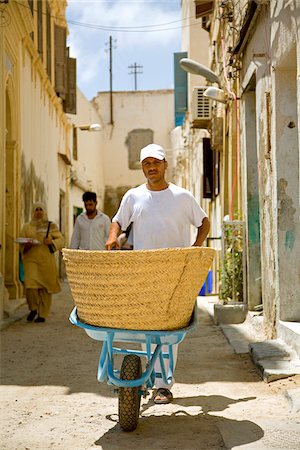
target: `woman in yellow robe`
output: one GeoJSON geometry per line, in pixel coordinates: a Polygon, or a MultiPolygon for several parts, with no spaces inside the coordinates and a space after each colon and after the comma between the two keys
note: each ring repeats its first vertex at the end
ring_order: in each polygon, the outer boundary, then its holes
{"type": "Polygon", "coordinates": [[[64,244],[64,240],[60,231],[56,225],[48,220],[46,208],[43,203],[39,202],[33,205],[32,218],[30,222],[25,224],[21,233],[21,237],[34,240],[22,245],[22,252],[24,268],[24,278],[27,301],[30,312],[26,321],[32,322],[35,318],[35,322],[44,322],[49,313],[51,305],[52,294],[60,291],[60,287],[55,258],[55,252],[61,250],[64,244]]]}

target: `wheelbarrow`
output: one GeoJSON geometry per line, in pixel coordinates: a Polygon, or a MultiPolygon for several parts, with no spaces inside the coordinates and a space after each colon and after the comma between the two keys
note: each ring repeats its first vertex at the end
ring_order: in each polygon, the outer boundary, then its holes
{"type": "Polygon", "coordinates": [[[154,386],[155,378],[161,377],[165,383],[170,384],[174,369],[173,345],[181,342],[188,331],[196,325],[195,302],[200,288],[205,280],[214,256],[214,249],[210,248],[191,247],[186,248],[128,251],[90,251],[63,249],[63,255],[75,307],[70,316],[71,323],[84,329],[91,338],[103,342],[98,368],[98,381],[106,381],[119,390],[119,419],[121,427],[128,432],[136,428],[138,421],[141,395],[145,395],[154,386]],[[135,343],[144,344],[145,350],[121,349],[115,346],[114,342],[135,343]],[[114,357],[117,353],[125,355],[120,371],[114,368],[114,357]],[[153,366],[158,361],[162,371],[158,373],[153,366]],[[146,361],[145,370],[142,370],[141,357],[146,361]]]}
{"type": "Polygon", "coordinates": [[[162,378],[165,384],[171,384],[174,370],[173,351],[173,345],[181,343],[187,333],[196,326],[197,316],[196,305],[189,325],[178,330],[166,331],[132,330],[101,327],[91,325],[81,322],[78,317],[76,306],[70,314],[70,320],[72,324],[84,329],[88,336],[97,341],[103,341],[98,367],[97,378],[100,383],[105,381],[118,390],[118,402],[119,424],[124,431],[131,431],[135,430],[138,424],[139,417],[141,396],[146,397],[149,391],[153,387],[156,378],[162,378]],[[114,342],[126,343],[126,347],[130,347],[131,343],[145,344],[146,350],[126,349],[115,347],[114,342]],[[114,355],[125,355],[120,370],[115,369],[114,364],[114,355]],[[154,367],[157,360],[160,362],[161,372],[155,371],[154,367]],[[145,369],[142,370],[141,357],[146,357],[146,362],[145,369]],[[167,346],[168,351],[163,351],[163,346],[167,346]],[[166,360],[168,360],[168,368],[166,371],[166,360]]]}

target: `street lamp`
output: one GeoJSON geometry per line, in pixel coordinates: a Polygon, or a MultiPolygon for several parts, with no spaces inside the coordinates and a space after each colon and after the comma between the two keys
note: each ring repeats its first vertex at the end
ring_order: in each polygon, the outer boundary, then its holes
{"type": "Polygon", "coordinates": [[[193,74],[198,75],[205,77],[208,81],[219,84],[220,86],[220,81],[217,75],[211,70],[207,67],[191,59],[187,58],[184,58],[179,61],[181,67],[186,71],[193,74]]]}
{"type": "Polygon", "coordinates": [[[83,125],[79,126],[75,126],[75,128],[79,128],[80,130],[87,131],[98,131],[102,130],[102,128],[100,124],[96,123],[95,124],[83,125]]]}
{"type": "MultiPolygon", "coordinates": [[[[180,59],[180,66],[186,71],[193,74],[202,76],[206,78],[209,82],[216,83],[220,86],[220,81],[217,75],[211,70],[207,67],[191,59],[187,58],[180,59]]],[[[226,92],[216,87],[210,86],[203,92],[203,96],[222,103],[226,103],[230,98],[226,92]]]]}
{"type": "Polygon", "coordinates": [[[224,103],[226,104],[229,98],[228,94],[221,89],[220,89],[216,87],[210,86],[203,92],[203,96],[219,102],[224,103]]]}

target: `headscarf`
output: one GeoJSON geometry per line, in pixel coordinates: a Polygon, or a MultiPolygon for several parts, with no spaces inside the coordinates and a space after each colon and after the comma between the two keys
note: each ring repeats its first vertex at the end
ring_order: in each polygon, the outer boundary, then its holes
{"type": "Polygon", "coordinates": [[[47,211],[45,204],[41,202],[37,202],[33,204],[32,209],[32,216],[30,224],[35,226],[38,232],[43,233],[47,231],[48,224],[48,220],[47,211]],[[34,216],[36,208],[40,208],[42,209],[44,213],[42,218],[37,220],[34,216]]]}

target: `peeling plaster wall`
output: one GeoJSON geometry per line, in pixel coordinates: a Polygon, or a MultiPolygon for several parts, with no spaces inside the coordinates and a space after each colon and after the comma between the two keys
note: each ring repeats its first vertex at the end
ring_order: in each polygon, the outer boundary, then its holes
{"type": "Polygon", "coordinates": [[[299,20],[300,4],[296,14],[293,9],[296,3],[292,2],[277,1],[271,2],[270,9],[265,5],[261,9],[253,33],[244,52],[241,76],[241,84],[244,89],[254,72],[256,76],[256,100],[258,167],[261,245],[262,287],[265,332],[269,338],[276,337],[278,319],[300,321],[299,285],[300,287],[299,206],[299,106],[300,101],[298,80],[300,63],[299,56],[300,52],[299,43],[296,38],[296,26],[295,15],[299,20]]]}
{"type": "Polygon", "coordinates": [[[260,213],[258,183],[258,161],[256,139],[257,134],[256,125],[256,98],[254,86],[255,82],[255,76],[254,76],[246,92],[242,95],[241,110],[242,123],[248,125],[242,127],[241,134],[242,161],[243,183],[243,211],[246,228],[247,262],[247,297],[249,310],[253,310],[258,305],[262,303],[261,280],[261,251],[260,228],[260,213]]]}
{"type": "Polygon", "coordinates": [[[296,84],[296,71],[278,69],[275,74],[276,90],[276,140],[277,174],[278,228],[279,285],[280,301],[278,314],[281,320],[300,321],[300,305],[299,298],[300,276],[300,245],[299,200],[300,196],[299,187],[299,148],[296,112],[297,107],[295,98],[296,84]]]}
{"type": "MultiPolygon", "coordinates": [[[[256,140],[258,167],[258,192],[260,215],[261,257],[262,294],[264,313],[264,325],[266,334],[270,337],[274,337],[275,330],[277,298],[278,294],[277,283],[278,276],[277,255],[276,199],[276,175],[274,171],[275,158],[274,149],[269,143],[270,121],[268,123],[266,92],[272,91],[271,86],[269,56],[269,34],[270,26],[268,9],[264,8],[257,20],[254,33],[245,50],[242,67],[241,78],[243,89],[249,83],[252,76],[256,75],[256,84],[255,88],[256,94],[256,140]]],[[[243,184],[247,179],[247,173],[242,176],[243,184]]],[[[254,300],[248,299],[251,304],[254,300]]],[[[256,195],[254,190],[251,195],[256,195]]],[[[244,128],[248,123],[244,122],[244,128]]],[[[244,148],[245,153],[249,150],[244,148]]]]}
{"type": "Polygon", "coordinates": [[[300,62],[299,24],[300,8],[299,2],[288,2],[281,1],[271,5],[272,28],[271,35],[271,46],[274,57],[273,64],[272,81],[275,93],[272,106],[274,110],[274,144],[276,153],[277,197],[278,258],[278,280],[279,300],[277,318],[286,321],[300,321],[300,305],[299,298],[300,276],[300,232],[299,215],[300,211],[299,204],[300,193],[299,174],[299,111],[300,95],[299,88],[300,62]]]}

